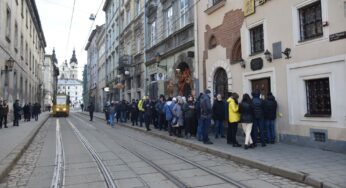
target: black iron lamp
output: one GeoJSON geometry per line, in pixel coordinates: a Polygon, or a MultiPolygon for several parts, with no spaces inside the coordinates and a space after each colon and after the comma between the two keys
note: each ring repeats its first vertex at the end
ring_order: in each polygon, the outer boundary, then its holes
{"type": "Polygon", "coordinates": [[[289,48],[287,48],[284,50],[285,51],[281,53],[283,54],[287,57],[284,59],[290,59],[291,58],[290,53],[291,53],[291,49],[289,48]]]}
{"type": "Polygon", "coordinates": [[[272,54],[271,53],[268,49],[264,52],[265,58],[268,62],[272,62],[272,54]]]}
{"type": "Polygon", "coordinates": [[[15,61],[11,56],[6,62],[5,65],[5,70],[1,70],[1,75],[4,71],[6,73],[13,70],[14,65],[15,61]]]}

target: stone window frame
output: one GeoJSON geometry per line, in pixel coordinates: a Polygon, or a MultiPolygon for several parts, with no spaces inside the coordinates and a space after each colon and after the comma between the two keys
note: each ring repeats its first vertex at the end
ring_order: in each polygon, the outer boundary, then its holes
{"type": "Polygon", "coordinates": [[[323,27],[322,12],[321,1],[317,1],[305,6],[298,9],[299,15],[300,36],[300,42],[310,40],[324,36],[323,35],[323,27]],[[313,12],[316,16],[307,23],[307,19],[308,15],[306,14],[310,12],[313,12]],[[308,30],[309,32],[309,25],[313,25],[315,28],[315,35],[311,32],[307,33],[308,30]]]}
{"type": "Polygon", "coordinates": [[[305,117],[330,117],[332,114],[331,102],[330,85],[330,79],[328,76],[324,77],[323,77],[311,79],[305,79],[306,95],[306,102],[307,108],[306,106],[307,111],[306,112],[305,117]],[[319,98],[324,98],[321,100],[328,103],[326,104],[319,104],[324,109],[328,110],[326,112],[315,110],[312,109],[314,105],[314,102],[316,105],[316,101],[312,98],[316,98],[316,96],[319,98]],[[312,90],[317,89],[310,86],[313,84],[317,84],[317,82],[322,82],[320,81],[324,82],[328,81],[328,85],[327,88],[320,88],[319,90],[323,92],[322,94],[317,92],[315,94],[312,90]],[[313,97],[310,96],[313,95],[313,97]]]}
{"type": "Polygon", "coordinates": [[[264,47],[264,33],[263,24],[259,24],[261,25],[258,25],[249,29],[250,35],[250,47],[251,51],[250,51],[252,55],[264,52],[265,48],[264,47]],[[259,42],[261,45],[261,47],[259,48],[256,47],[259,42]],[[258,37],[259,34],[260,38],[259,40],[255,39],[258,37]]]}
{"type": "Polygon", "coordinates": [[[168,36],[172,34],[174,29],[174,22],[173,17],[174,15],[173,10],[173,6],[168,7],[164,12],[165,22],[165,32],[166,36],[168,36]]]}
{"type": "Polygon", "coordinates": [[[250,56],[254,56],[263,53],[254,53],[256,54],[251,53],[251,44],[250,33],[250,29],[260,25],[263,25],[263,33],[264,45],[264,49],[268,49],[268,44],[267,27],[267,21],[264,19],[258,21],[247,25],[246,30],[245,41],[246,47],[245,45],[246,52],[245,56],[250,57],[250,56]]]}
{"type": "Polygon", "coordinates": [[[319,1],[321,2],[322,19],[322,23],[328,21],[328,0],[306,0],[302,2],[293,6],[292,9],[292,16],[293,28],[292,26],[293,32],[293,38],[295,46],[298,46],[312,43],[323,40],[329,40],[329,32],[330,34],[329,27],[322,26],[323,33],[324,34],[320,37],[313,39],[301,41],[300,30],[299,10],[300,9],[311,4],[316,2],[319,1]]]}

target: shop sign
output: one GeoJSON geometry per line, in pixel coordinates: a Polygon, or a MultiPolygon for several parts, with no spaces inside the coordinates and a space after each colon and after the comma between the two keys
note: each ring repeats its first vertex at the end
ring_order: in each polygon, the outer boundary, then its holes
{"type": "Polygon", "coordinates": [[[346,37],[346,31],[342,32],[341,32],[333,34],[330,35],[329,38],[330,41],[334,41],[342,39],[345,39],[346,37]]]}

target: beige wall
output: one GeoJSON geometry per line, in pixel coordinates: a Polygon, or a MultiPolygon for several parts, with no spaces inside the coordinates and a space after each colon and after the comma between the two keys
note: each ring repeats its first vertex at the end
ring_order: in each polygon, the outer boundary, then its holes
{"type": "MultiPolygon", "coordinates": [[[[278,131],[282,134],[305,136],[310,136],[310,129],[321,129],[328,130],[328,137],[329,139],[346,141],[346,110],[346,101],[343,96],[346,92],[344,88],[346,79],[345,74],[346,68],[345,64],[346,58],[346,39],[330,42],[329,35],[340,32],[346,31],[346,19],[343,0],[321,0],[322,8],[323,21],[328,21],[329,25],[323,28],[323,37],[304,42],[298,42],[299,38],[299,26],[297,9],[310,3],[314,0],[286,0],[284,1],[270,1],[263,5],[256,8],[256,13],[247,17],[241,30],[242,36],[242,46],[243,58],[249,66],[251,59],[258,57],[262,57],[264,64],[262,71],[253,71],[247,66],[245,75],[243,74],[244,84],[251,78],[248,74],[257,76],[256,78],[266,77],[266,74],[260,72],[270,71],[273,77],[272,82],[272,89],[279,103],[279,111],[283,114],[278,119],[278,131]],[[304,88],[304,78],[319,78],[327,75],[330,79],[330,83],[332,108],[332,117],[328,118],[310,118],[304,117],[306,102],[304,88]],[[250,45],[248,29],[259,23],[263,23],[264,27],[264,38],[265,48],[273,53],[272,43],[282,41],[282,51],[286,48],[291,48],[291,59],[277,59],[270,63],[265,60],[263,53],[253,56],[249,56],[250,45]]],[[[249,91],[245,84],[242,92],[249,91]]]]}

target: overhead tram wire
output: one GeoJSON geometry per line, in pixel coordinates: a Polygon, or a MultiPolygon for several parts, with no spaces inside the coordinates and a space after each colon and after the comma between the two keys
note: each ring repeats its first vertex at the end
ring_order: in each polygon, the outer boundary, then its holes
{"type": "Polygon", "coordinates": [[[67,55],[69,43],[71,31],[72,26],[73,22],[73,17],[75,8],[75,4],[76,0],[74,0],[73,4],[72,13],[70,21],[70,25],[68,33],[67,43],[66,44],[65,58],[65,60],[67,55]]]}
{"type": "Polygon", "coordinates": [[[91,21],[93,22],[92,23],[89,30],[85,44],[81,47],[81,53],[83,52],[86,45],[88,41],[88,39],[91,33],[96,20],[98,14],[101,8],[104,3],[104,0],[102,0],[95,15],[95,19],[91,21]]]}

